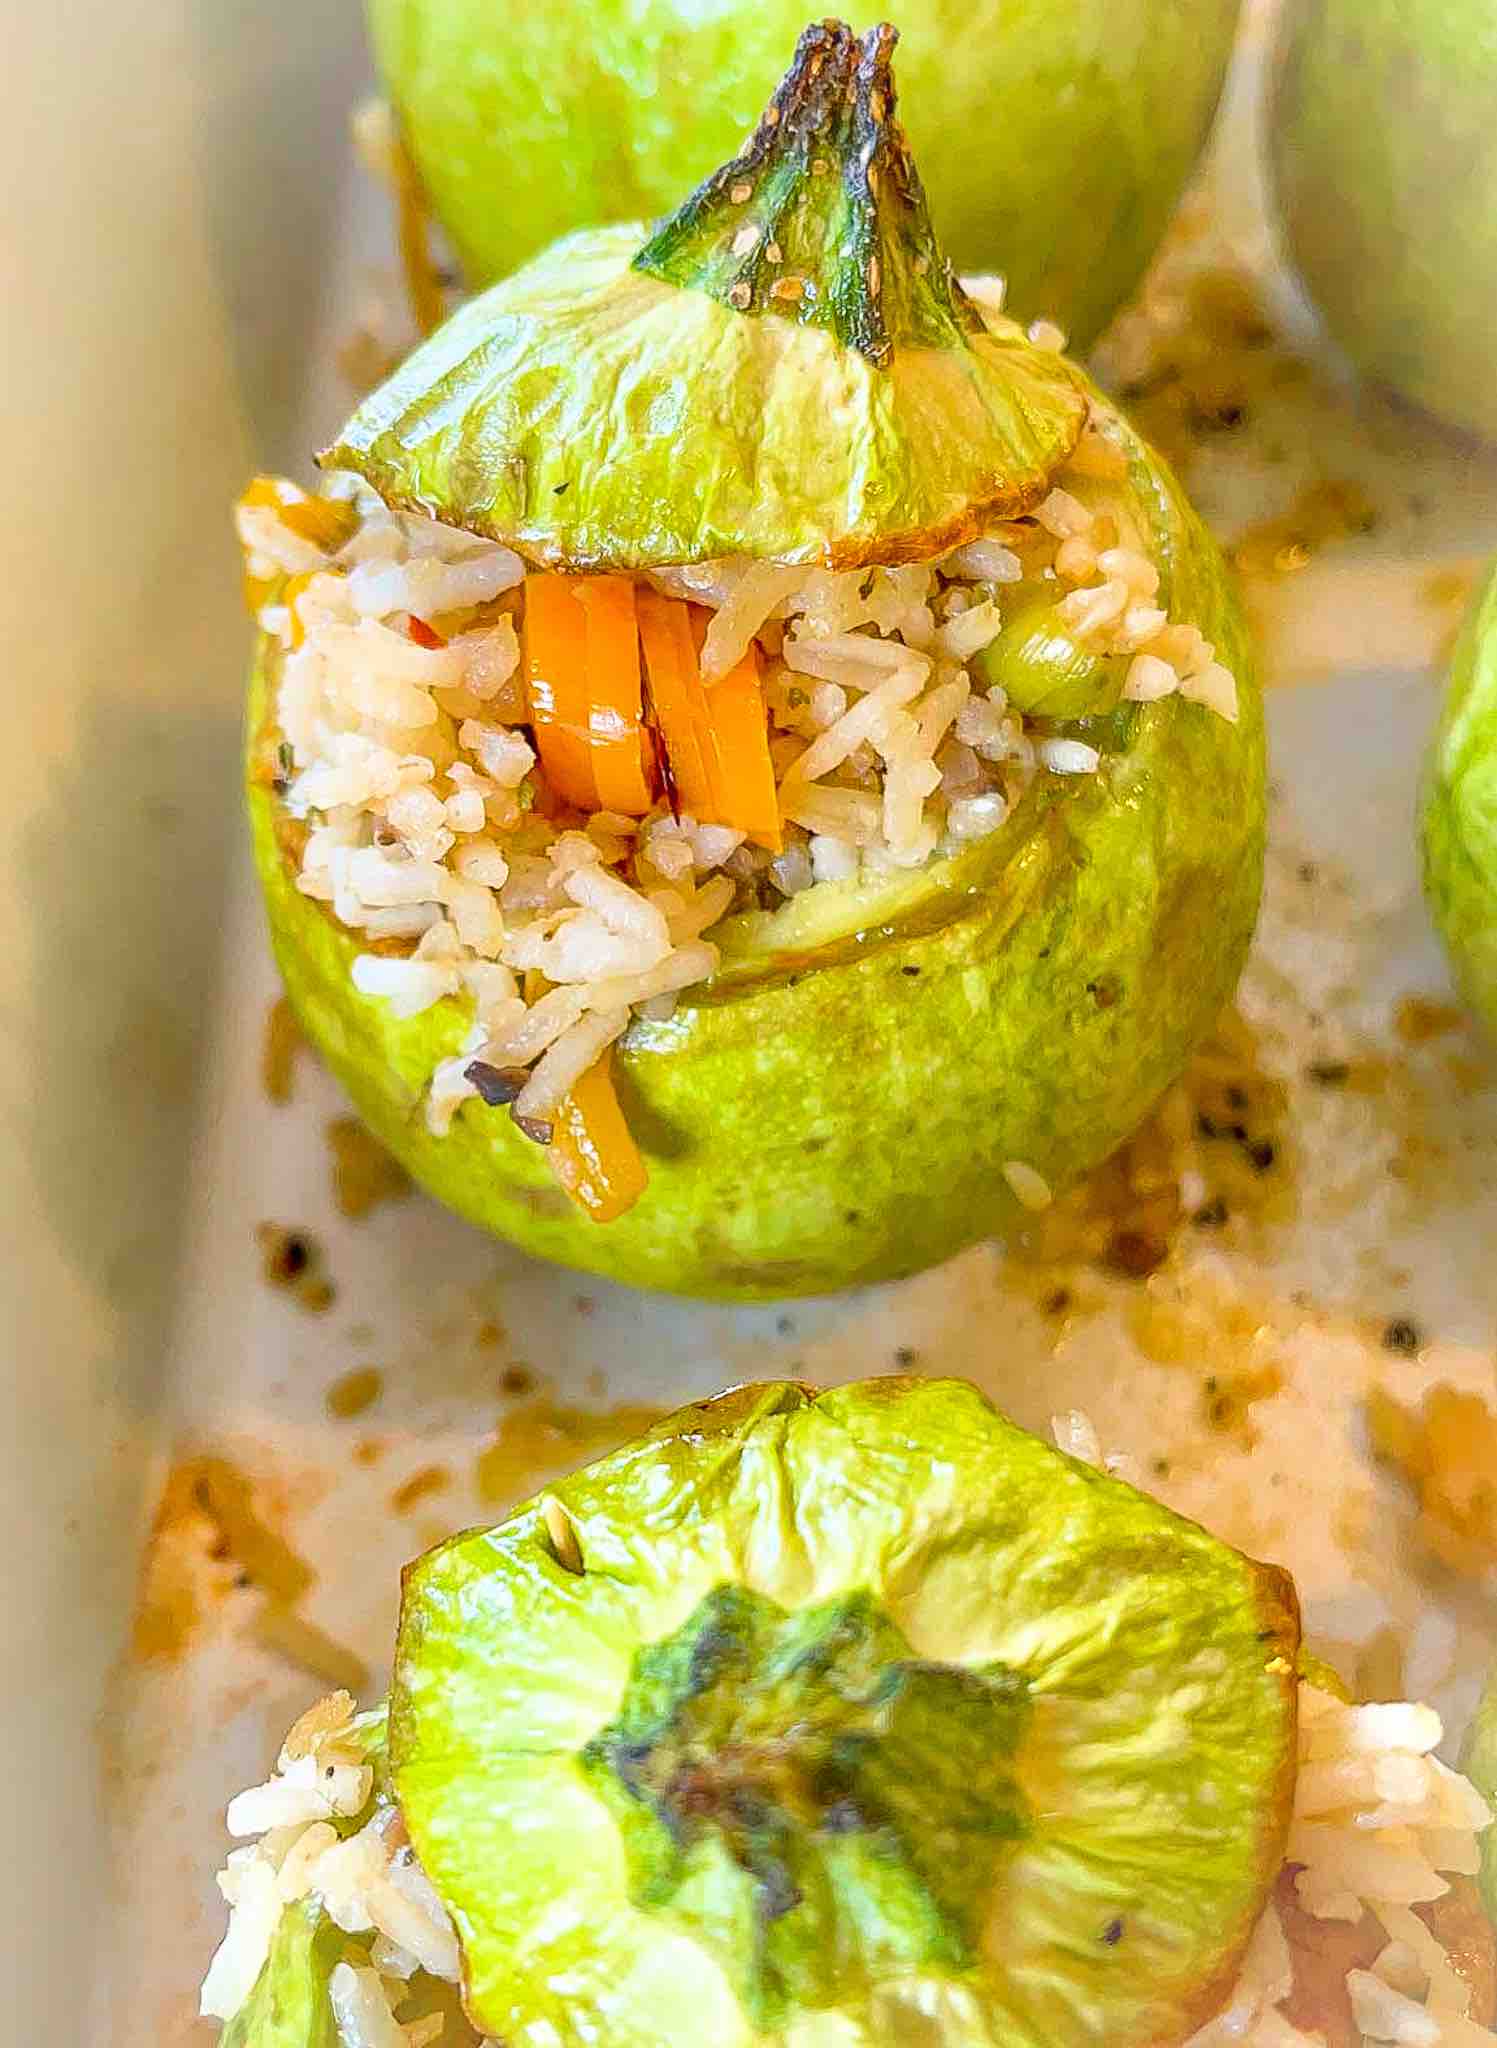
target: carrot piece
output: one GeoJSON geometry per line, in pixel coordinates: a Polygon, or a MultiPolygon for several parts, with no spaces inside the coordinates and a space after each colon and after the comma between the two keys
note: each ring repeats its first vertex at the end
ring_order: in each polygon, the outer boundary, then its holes
{"type": "Polygon", "coordinates": [[[289,620],[288,644],[293,651],[305,642],[306,630],[297,607],[297,601],[313,579],[311,572],[290,576],[285,582],[280,594],[280,601],[286,608],[289,620]]]}
{"type": "Polygon", "coordinates": [[[701,821],[728,825],[775,852],[783,843],[756,653],[752,646],[733,670],[709,687],[700,678],[700,654],[708,620],[707,612],[641,589],[638,599],[639,623],[654,708],[684,807],[701,821]]]}
{"type": "Polygon", "coordinates": [[[618,1101],[612,1078],[612,1051],[610,1047],[574,1086],[557,1111],[546,1156],[559,1184],[596,1223],[614,1221],[635,1203],[647,1184],[648,1174],[618,1101]]]}
{"type": "Polygon", "coordinates": [[[646,586],[637,591],[638,623],[655,716],[683,808],[699,821],[715,818],[716,805],[699,728],[705,728],[705,699],[697,709],[701,686],[687,607],[646,586]]]}
{"type": "Polygon", "coordinates": [[[528,705],[540,755],[557,795],[577,809],[643,815],[654,801],[645,765],[638,633],[632,582],[624,577],[574,577],[537,573],[526,577],[523,664],[528,705]]]}
{"type": "Polygon", "coordinates": [[[642,817],[650,809],[654,798],[645,772],[639,639],[633,580],[618,575],[580,578],[573,587],[585,615],[589,726],[593,773],[601,809],[642,817]]]}
{"type": "Polygon", "coordinates": [[[353,535],[359,518],[352,505],[311,494],[288,479],[261,474],[254,477],[237,502],[247,508],[270,508],[288,529],[329,554],[334,553],[353,535]]]}
{"type": "Polygon", "coordinates": [[[600,808],[589,739],[586,615],[575,594],[575,579],[556,574],[534,573],[526,576],[523,630],[523,666],[527,703],[541,761],[554,790],[564,801],[587,813],[600,808]]]}
{"type": "Polygon", "coordinates": [[[783,838],[773,763],[769,751],[766,715],[755,648],[751,644],[739,662],[713,684],[704,686],[712,728],[716,736],[721,779],[719,822],[745,833],[754,844],[776,853],[782,850],[783,838]]]}
{"type": "Polygon", "coordinates": [[[708,771],[716,803],[711,820],[742,832],[756,844],[778,853],[783,843],[776,785],[758,669],[757,651],[752,642],[736,665],[711,685],[700,680],[700,657],[710,615],[700,607],[690,607],[690,623],[697,656],[697,690],[707,733],[708,771]]]}
{"type": "MultiPolygon", "coordinates": [[[[245,509],[269,509],[286,528],[328,553],[334,553],[352,535],[358,518],[349,505],[313,496],[288,479],[257,474],[241,494],[238,505],[245,509]]],[[[268,577],[253,576],[246,567],[243,587],[247,608],[253,617],[270,603],[284,602],[284,591],[288,586],[284,572],[276,570],[268,577]]],[[[304,588],[307,576],[295,580],[304,588]]]]}
{"type": "Polygon", "coordinates": [[[726,809],[728,798],[729,771],[722,757],[720,737],[715,728],[700,671],[700,660],[711,615],[707,608],[688,604],[685,608],[693,651],[689,692],[696,736],[704,759],[706,778],[711,794],[710,806],[703,814],[703,822],[727,824],[726,809]]]}

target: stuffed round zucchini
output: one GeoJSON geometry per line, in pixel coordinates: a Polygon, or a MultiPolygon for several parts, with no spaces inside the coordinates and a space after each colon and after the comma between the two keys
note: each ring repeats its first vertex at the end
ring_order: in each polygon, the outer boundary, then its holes
{"type": "Polygon", "coordinates": [[[647,1286],[740,1300],[806,1293],[903,1274],[1010,1226],[1117,1146],[1175,1076],[1236,982],[1259,900],[1264,810],[1262,717],[1243,625],[1219,554],[1163,465],[1042,329],[1026,335],[953,276],[895,116],[891,29],[811,28],[750,143],[658,228],[578,234],[459,312],[359,409],[325,459],[324,495],[260,479],[238,515],[262,634],[250,719],[250,806],[276,953],[295,1009],[372,1128],[429,1189],[476,1222],[545,1256],[647,1286]]]}
{"type": "MultiPolygon", "coordinates": [[[[231,1803],[229,1828],[246,1839],[221,1878],[233,1919],[204,1986],[203,2009],[227,2020],[226,2048],[411,2048],[481,2042],[591,2048],[1358,2048],[1371,2041],[1491,2048],[1495,1944],[1473,1881],[1491,1814],[1478,1788],[1434,1758],[1441,1719],[1417,1704],[1347,1705],[1332,1674],[1302,1654],[1293,1585],[1109,1475],[1026,1436],[959,1382],[879,1379],[817,1395],[793,1383],[748,1387],[691,1407],[487,1529],[453,1537],[407,1570],[389,1704],[357,1717],[346,1694],[314,1707],[290,1735],[273,1778],[231,1803]]],[[[1481,1723],[1471,1770],[1491,1774],[1489,1731],[1481,1723]]]]}

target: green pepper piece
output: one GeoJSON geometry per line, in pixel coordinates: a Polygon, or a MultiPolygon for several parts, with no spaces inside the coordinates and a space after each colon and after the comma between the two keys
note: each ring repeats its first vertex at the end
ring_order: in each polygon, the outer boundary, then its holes
{"type": "Polygon", "coordinates": [[[329,1995],[329,1980],[349,1941],[328,1917],[317,1900],[308,1897],[285,1908],[276,1927],[268,1956],[248,1998],[224,2029],[218,2048],[338,2048],[340,2038],[329,1995]]]}
{"type": "Polygon", "coordinates": [[[1126,663],[1118,657],[1096,654],[1082,647],[1065,627],[1054,602],[1041,599],[1017,609],[994,640],[971,659],[970,670],[985,688],[1001,687],[1013,707],[1031,716],[1068,720],[1099,715],[1115,709],[1121,698],[1126,663]]]}

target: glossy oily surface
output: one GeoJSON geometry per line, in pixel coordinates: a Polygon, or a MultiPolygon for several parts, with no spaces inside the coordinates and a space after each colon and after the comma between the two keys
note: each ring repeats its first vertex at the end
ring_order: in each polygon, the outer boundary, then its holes
{"type": "Polygon", "coordinates": [[[487,1530],[441,1545],[407,1572],[391,1709],[392,1779],[418,1854],[463,1932],[469,2016],[501,2038],[544,2030],[560,2044],[895,2043],[919,2023],[933,2042],[1038,2043],[1101,2028],[1118,2044],[1186,2034],[1231,1974],[1281,1857],[1293,1767],[1296,1610],[1289,1584],[1137,1494],[1019,1432],[964,1383],[888,1379],[816,1396],[793,1384],[751,1386],[689,1409],[487,1530]],[[925,1744],[944,1751],[916,1805],[903,1789],[925,1744]]]}

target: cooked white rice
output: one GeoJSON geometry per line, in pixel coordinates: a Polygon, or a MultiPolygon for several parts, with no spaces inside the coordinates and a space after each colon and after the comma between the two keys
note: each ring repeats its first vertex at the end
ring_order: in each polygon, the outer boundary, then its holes
{"type": "MultiPolygon", "coordinates": [[[[1359,1923],[1370,1913],[1388,1939],[1369,1970],[1348,1969],[1345,1981],[1366,2048],[1393,2042],[1409,2048],[1493,2048],[1497,2035],[1470,2016],[1470,1989],[1414,1906],[1444,1898],[1452,1877],[1472,1877],[1480,1867],[1479,1837],[1493,1818],[1477,1789],[1432,1753],[1444,1734],[1440,1718],[1431,1708],[1407,1703],[1351,1706],[1306,1683],[1299,1691],[1299,1769],[1287,1857],[1299,1906],[1314,1918],[1359,1923]]],[[[1294,1957],[1276,1905],[1269,1905],[1248,1952],[1238,1984],[1223,2013],[1195,2036],[1189,2048],[1314,2048],[1324,2037],[1293,2027],[1282,2009],[1294,1986],[1294,1957]]]]}
{"type": "Polygon", "coordinates": [[[347,1694],[335,1694],[309,1711],[290,1733],[270,1780],[235,1797],[226,1814],[229,1833],[260,1839],[231,1853],[217,1883],[230,1908],[229,1925],[201,1988],[200,2011],[227,2022],[248,1998],[267,1956],[282,1911],[299,1900],[314,1897],[365,1962],[338,1964],[329,1989],[344,2048],[420,2048],[427,2035],[424,2021],[403,2028],[394,2016],[413,1979],[422,1973],[455,1985],[461,1976],[457,1939],[435,1890],[415,1860],[397,1810],[387,1798],[374,1796],[373,1774],[351,1742],[353,1703],[347,1694]]]}
{"type": "Polygon", "coordinates": [[[471,1001],[474,1024],[460,1053],[432,1074],[426,1114],[439,1134],[475,1088],[469,1066],[534,1069],[514,1113],[544,1121],[571,1083],[646,1005],[656,1018],[718,965],[709,929],[732,908],[774,907],[806,888],[915,866],[997,830],[1035,775],[1088,776],[1100,767],[1095,747],[1028,726],[998,690],[982,690],[967,665],[1003,628],[1006,590],[1024,577],[1053,579],[1068,630],[1095,652],[1131,656],[1124,694],[1143,703],[1177,692],[1235,718],[1235,684],[1198,631],[1155,605],[1160,579],[1114,488],[1125,462],[1100,407],[1062,481],[1028,517],[923,564],[842,574],[738,559],[652,572],[662,591],[712,608],[702,667],[711,681],[758,641],[786,846],[775,856],[736,832],[657,807],[646,817],[558,815],[528,735],[515,620],[495,607],[525,574],[518,554],[420,516],[392,513],[353,477],[332,478],[327,496],[343,509],[321,547],[286,503],[246,504],[238,516],[249,576],[268,588],[259,622],[285,649],[274,709],[285,805],[307,827],[297,885],[372,945],[354,964],[355,986],[408,1018],[451,996],[471,1001]],[[523,993],[527,973],[553,985],[539,1018],[523,993]]]}

